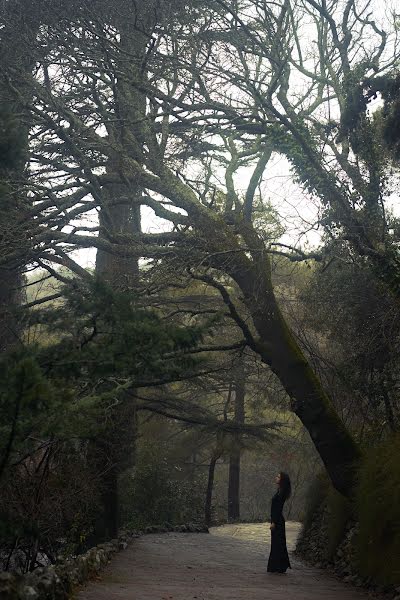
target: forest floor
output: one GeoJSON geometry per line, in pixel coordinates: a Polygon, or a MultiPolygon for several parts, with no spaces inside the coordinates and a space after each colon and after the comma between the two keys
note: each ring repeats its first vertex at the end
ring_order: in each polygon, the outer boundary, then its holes
{"type": "MultiPolygon", "coordinates": [[[[91,582],[76,594],[76,600],[358,600],[368,598],[367,594],[336,579],[322,570],[307,566],[292,555],[291,559],[292,569],[285,575],[267,573],[267,560],[269,552],[269,524],[239,524],[212,528],[210,534],[171,533],[146,535],[137,539],[124,551],[116,555],[97,580],[91,582]]],[[[289,552],[293,550],[300,527],[298,523],[288,522],[286,526],[289,552]]]]}

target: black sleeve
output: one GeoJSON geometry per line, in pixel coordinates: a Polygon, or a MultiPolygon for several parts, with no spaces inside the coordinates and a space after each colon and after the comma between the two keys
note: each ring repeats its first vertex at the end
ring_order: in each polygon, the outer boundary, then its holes
{"type": "Polygon", "coordinates": [[[283,497],[278,494],[273,497],[271,504],[271,522],[275,523],[276,522],[281,520],[282,518],[282,513],[284,502],[284,501],[283,497]]]}

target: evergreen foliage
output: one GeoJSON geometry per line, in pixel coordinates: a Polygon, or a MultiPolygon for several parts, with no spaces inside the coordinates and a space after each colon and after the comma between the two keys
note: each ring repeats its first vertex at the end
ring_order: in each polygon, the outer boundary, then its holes
{"type": "Polygon", "coordinates": [[[34,353],[27,349],[7,354],[0,362],[0,477],[6,467],[11,455],[21,451],[26,452],[33,446],[30,437],[32,433],[45,433],[49,423],[49,414],[56,401],[56,395],[55,390],[40,368],[34,353]]]}
{"type": "MultiPolygon", "coordinates": [[[[96,281],[92,284],[73,284],[64,288],[64,302],[32,313],[32,320],[43,323],[56,341],[45,345],[30,345],[4,355],[0,364],[0,472],[3,476],[0,498],[0,560],[5,568],[28,570],[47,561],[53,562],[59,552],[75,552],[85,547],[85,539],[90,537],[99,506],[101,488],[93,454],[105,435],[121,435],[121,430],[113,419],[113,406],[134,401],[126,392],[140,381],[142,385],[150,385],[158,380],[173,381],[193,372],[198,361],[190,357],[189,351],[199,343],[205,331],[203,327],[180,327],[140,304],[130,293],[114,292],[106,284],[96,281]],[[20,497],[22,490],[28,490],[29,500],[21,504],[20,497]]],[[[152,473],[143,466],[132,498],[132,502],[140,502],[145,488],[151,496],[151,478],[163,476],[164,486],[161,496],[167,495],[175,507],[165,510],[165,520],[173,520],[172,512],[187,498],[188,488],[177,497],[176,487],[167,481],[167,473],[161,468],[152,473]]],[[[144,518],[154,518],[148,499],[136,510],[144,512],[144,518]]]]}
{"type": "Polygon", "coordinates": [[[142,444],[137,456],[137,465],[132,473],[126,473],[123,479],[124,483],[124,510],[123,519],[125,523],[137,528],[141,528],[150,525],[163,525],[167,523],[177,525],[190,522],[201,523],[204,518],[203,512],[205,481],[198,475],[193,479],[188,477],[174,463],[168,455],[168,450],[157,441],[149,440],[146,444],[142,444]]]}
{"type": "Polygon", "coordinates": [[[396,389],[400,374],[398,370],[400,327],[397,301],[387,293],[387,288],[375,279],[369,265],[353,256],[344,244],[327,247],[327,267],[321,270],[314,270],[300,293],[305,309],[305,327],[310,331],[315,330],[312,352],[316,359],[321,351],[324,359],[318,363],[330,387],[332,396],[344,412],[345,418],[358,438],[379,436],[395,428],[400,416],[400,409],[396,389]]]}
{"type": "Polygon", "coordinates": [[[99,377],[105,378],[117,375],[130,377],[132,381],[150,382],[159,378],[170,379],[179,378],[187,368],[193,368],[195,363],[188,353],[201,341],[208,324],[204,326],[180,327],[173,322],[164,320],[154,311],[144,307],[142,302],[129,292],[114,291],[110,286],[98,279],[92,283],[76,283],[64,287],[65,304],[42,311],[35,312],[35,321],[46,325],[48,330],[60,334],[58,342],[42,349],[41,360],[53,377],[71,381],[83,378],[92,381],[99,377]]]}
{"type": "Polygon", "coordinates": [[[4,356],[0,364],[0,445],[1,477],[0,500],[0,564],[3,568],[17,570],[24,572],[51,561],[62,551],[76,551],[81,544],[82,536],[89,532],[96,510],[96,474],[90,471],[85,460],[85,448],[79,440],[79,430],[74,426],[73,411],[69,412],[73,398],[71,389],[58,387],[46,374],[39,362],[38,348],[23,348],[4,356]]]}

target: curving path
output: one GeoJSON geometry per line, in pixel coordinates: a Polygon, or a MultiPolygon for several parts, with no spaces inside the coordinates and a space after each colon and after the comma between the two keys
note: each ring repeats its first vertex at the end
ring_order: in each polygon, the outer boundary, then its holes
{"type": "MultiPolygon", "coordinates": [[[[323,571],[306,566],[295,558],[291,557],[292,569],[287,575],[271,574],[266,573],[267,558],[269,551],[269,524],[242,524],[224,526],[212,529],[210,534],[171,533],[146,535],[134,541],[127,549],[116,556],[96,581],[90,583],[76,595],[76,600],[359,600],[366,599],[368,595],[337,580],[323,571]]],[[[293,550],[299,527],[299,523],[287,522],[288,551],[293,550]]]]}

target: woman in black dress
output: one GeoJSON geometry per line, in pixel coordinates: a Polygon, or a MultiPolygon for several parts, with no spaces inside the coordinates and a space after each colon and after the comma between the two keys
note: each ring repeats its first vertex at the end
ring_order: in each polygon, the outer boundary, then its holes
{"type": "Polygon", "coordinates": [[[285,521],[282,512],[284,504],[291,494],[291,484],[289,476],[281,471],[276,478],[278,489],[271,502],[271,549],[269,558],[267,571],[277,573],[285,573],[287,568],[291,568],[286,544],[285,521]]]}

